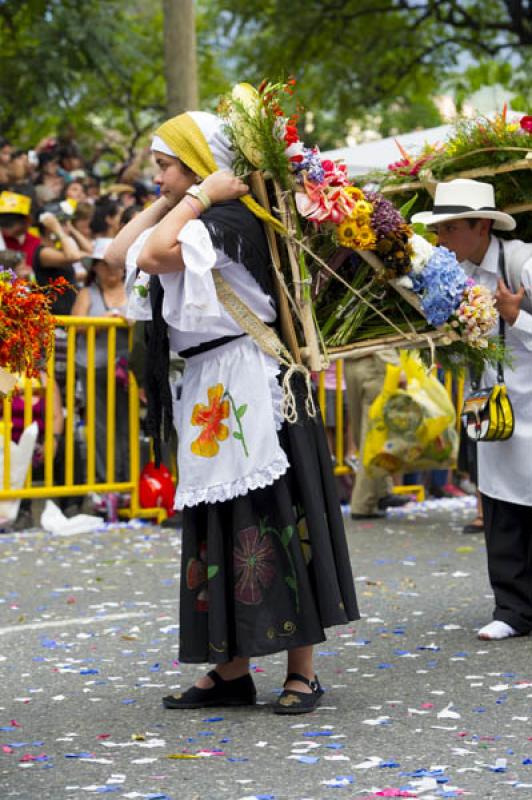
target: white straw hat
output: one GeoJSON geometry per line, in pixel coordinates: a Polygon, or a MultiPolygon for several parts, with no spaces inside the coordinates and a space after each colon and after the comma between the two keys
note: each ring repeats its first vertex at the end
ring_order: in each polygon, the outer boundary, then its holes
{"type": "Polygon", "coordinates": [[[503,212],[496,210],[493,185],[469,179],[456,179],[451,181],[437,184],[434,201],[434,206],[432,211],[416,213],[412,218],[412,223],[422,223],[429,226],[456,219],[494,219],[494,229],[509,231],[515,229],[516,223],[513,217],[503,212]]]}

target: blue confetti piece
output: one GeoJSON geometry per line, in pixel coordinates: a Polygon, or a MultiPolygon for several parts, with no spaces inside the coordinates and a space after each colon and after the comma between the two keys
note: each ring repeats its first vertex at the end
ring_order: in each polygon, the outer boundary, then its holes
{"type": "Polygon", "coordinates": [[[322,737],[328,737],[333,735],[332,731],[316,731],[312,732],[306,732],[302,735],[307,738],[322,737]]]}
{"type": "Polygon", "coordinates": [[[298,763],[309,764],[314,764],[318,762],[319,758],[314,756],[310,756],[302,755],[297,758],[298,763]]]}
{"type": "Polygon", "coordinates": [[[522,761],[523,766],[524,765],[528,765],[532,764],[532,760],[531,758],[527,758],[522,761]]]}
{"type": "Polygon", "coordinates": [[[248,758],[240,757],[242,758],[234,757],[230,757],[226,759],[228,760],[227,761],[235,763],[246,762],[250,760],[248,758]]]}
{"type": "Polygon", "coordinates": [[[331,743],[324,746],[328,749],[334,749],[336,750],[345,748],[343,744],[335,743],[331,743]]]}
{"type": "Polygon", "coordinates": [[[476,713],[483,713],[487,710],[483,707],[478,707],[473,709],[473,711],[476,713]]]}
{"type": "Polygon", "coordinates": [[[338,652],[336,651],[318,651],[318,655],[321,656],[333,656],[338,655],[338,652]]]}
{"type": "Polygon", "coordinates": [[[387,663],[383,663],[378,665],[378,669],[390,669],[395,665],[387,663]]]}
{"type": "Polygon", "coordinates": [[[83,758],[94,758],[95,754],[94,753],[86,752],[82,752],[78,753],[68,753],[63,757],[68,758],[74,759],[83,758]]]}
{"type": "Polygon", "coordinates": [[[205,718],[201,721],[206,722],[217,722],[225,720],[223,716],[215,716],[217,717],[213,717],[205,718]]]}
{"type": "Polygon", "coordinates": [[[126,699],[122,701],[122,704],[132,704],[136,703],[136,700],[134,699],[126,699]]]}
{"type": "Polygon", "coordinates": [[[81,675],[92,675],[99,674],[99,670],[97,669],[91,668],[87,668],[85,669],[81,669],[79,673],[81,675]]]}
{"type": "Polygon", "coordinates": [[[354,784],[354,777],[349,775],[350,776],[336,776],[334,780],[328,781],[326,783],[327,786],[331,788],[343,788],[348,785],[354,784]]]}
{"type": "Polygon", "coordinates": [[[396,768],[400,767],[400,763],[393,761],[384,761],[379,764],[379,768],[396,768]]]}
{"type": "Polygon", "coordinates": [[[158,663],[154,663],[150,668],[150,672],[156,672],[160,671],[160,664],[158,663]]]}
{"type": "Polygon", "coordinates": [[[54,649],[58,647],[58,645],[56,641],[51,639],[46,638],[42,638],[44,639],[41,639],[41,646],[50,649],[54,649]]]}

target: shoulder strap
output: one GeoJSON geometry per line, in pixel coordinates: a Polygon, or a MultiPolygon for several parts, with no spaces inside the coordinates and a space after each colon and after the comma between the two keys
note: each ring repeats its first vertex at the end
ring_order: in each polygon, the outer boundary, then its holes
{"type": "Polygon", "coordinates": [[[237,294],[222,276],[218,269],[213,269],[212,273],[219,301],[225,309],[240,326],[255,342],[261,350],[287,368],[282,381],[283,391],[282,412],[285,419],[291,423],[297,422],[298,418],[296,399],[290,384],[291,376],[297,372],[301,373],[305,380],[307,393],[305,404],[307,414],[312,417],[316,417],[316,409],[312,393],[309,371],[305,366],[296,362],[290,352],[280,339],[275,330],[262,321],[237,294]]]}
{"type": "MultiPolygon", "coordinates": [[[[502,278],[506,286],[509,287],[503,242],[499,239],[498,273],[502,278]]],[[[505,322],[502,316],[499,313],[499,334],[503,343],[505,342],[505,322]]],[[[504,371],[502,362],[497,362],[497,379],[499,383],[504,383],[504,371]]]]}

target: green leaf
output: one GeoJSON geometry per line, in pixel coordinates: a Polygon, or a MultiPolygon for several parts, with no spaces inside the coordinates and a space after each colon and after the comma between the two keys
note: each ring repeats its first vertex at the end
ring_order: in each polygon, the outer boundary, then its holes
{"type": "Polygon", "coordinates": [[[242,434],[239,432],[233,432],[233,437],[238,440],[242,440],[243,438],[242,434]]]}
{"type": "Polygon", "coordinates": [[[210,565],[208,568],[208,580],[212,579],[218,574],[219,570],[219,566],[217,565],[210,565]]]}
{"type": "Polygon", "coordinates": [[[288,526],[282,530],[281,535],[281,541],[284,547],[287,547],[292,537],[295,530],[293,526],[288,526]]]}
{"type": "Polygon", "coordinates": [[[400,207],[399,211],[405,220],[408,220],[410,212],[412,208],[415,204],[418,198],[418,194],[416,194],[400,207]]]}
{"type": "Polygon", "coordinates": [[[248,407],[246,403],[237,408],[235,414],[238,420],[239,419],[246,413],[248,407]]]}

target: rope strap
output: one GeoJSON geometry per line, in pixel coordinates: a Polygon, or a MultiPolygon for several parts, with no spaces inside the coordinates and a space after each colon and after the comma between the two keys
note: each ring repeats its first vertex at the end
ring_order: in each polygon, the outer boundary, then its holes
{"type": "Polygon", "coordinates": [[[296,362],[288,349],[280,339],[275,330],[262,321],[241,299],[222,276],[219,270],[213,268],[212,273],[219,301],[224,308],[248,335],[254,340],[261,350],[287,368],[282,381],[283,396],[281,404],[281,411],[284,419],[292,425],[298,420],[296,400],[291,384],[292,376],[296,373],[302,374],[305,380],[306,390],[305,408],[308,415],[314,419],[317,412],[313,397],[309,370],[303,365],[296,362]]]}

